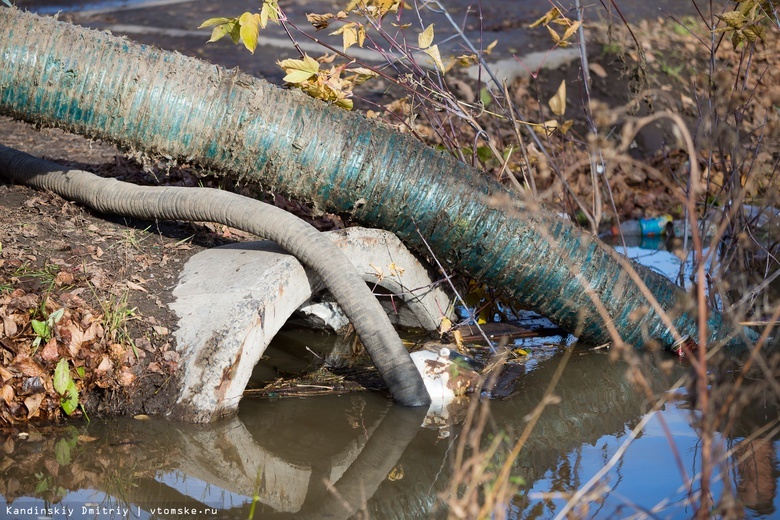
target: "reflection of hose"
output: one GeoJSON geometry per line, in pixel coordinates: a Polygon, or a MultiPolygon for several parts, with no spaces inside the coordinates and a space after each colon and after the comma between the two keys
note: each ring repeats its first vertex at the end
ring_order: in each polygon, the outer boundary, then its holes
{"type": "Polygon", "coordinates": [[[0,145],[0,176],[41,189],[47,189],[102,212],[147,219],[218,222],[273,240],[318,274],[353,324],[370,356],[396,400],[402,404],[410,406],[426,405],[430,401],[421,378],[401,341],[380,304],[347,258],[330,240],[323,238],[315,228],[302,220],[280,209],[253,199],[215,189],[170,187],[145,187],[99,177],[86,171],[68,170],[60,166],[0,145]]]}
{"type": "MultiPolygon", "coordinates": [[[[679,334],[698,338],[696,312],[685,312],[685,293],[658,273],[631,263],[590,234],[534,204],[530,208],[513,206],[506,189],[457,160],[364,117],[334,108],[299,93],[278,89],[261,80],[173,53],[11,9],[3,9],[0,24],[0,113],[115,142],[128,147],[177,158],[243,176],[270,191],[284,193],[333,212],[350,213],[360,223],[393,231],[410,246],[422,249],[424,236],[441,262],[515,297],[520,305],[537,311],[588,341],[598,344],[616,340],[609,331],[611,322],[623,341],[640,347],[652,339],[669,348],[677,339],[660,316],[669,313],[679,334]],[[663,312],[651,307],[641,287],[647,286],[663,312]]],[[[724,339],[734,331],[717,311],[711,311],[708,326],[710,339],[724,339]]],[[[746,329],[748,340],[758,337],[746,329]]]]}
{"type": "Polygon", "coordinates": [[[302,509],[295,514],[295,519],[350,518],[362,508],[387,478],[391,471],[401,458],[410,442],[414,439],[421,427],[426,411],[421,408],[413,410],[394,406],[388,411],[355,460],[333,486],[322,501],[317,503],[305,503],[302,509]]]}

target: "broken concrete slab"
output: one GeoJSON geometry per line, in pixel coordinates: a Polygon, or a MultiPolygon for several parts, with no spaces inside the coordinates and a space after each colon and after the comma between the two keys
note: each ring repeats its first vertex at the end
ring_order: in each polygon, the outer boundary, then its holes
{"type": "MultiPolygon", "coordinates": [[[[297,309],[324,289],[318,277],[303,267],[297,260],[269,240],[228,245],[198,253],[188,261],[173,292],[175,300],[169,305],[179,318],[175,336],[183,370],[180,396],[171,414],[174,418],[195,422],[208,422],[236,412],[241,397],[254,367],[275,335],[297,309]]],[[[323,234],[343,250],[367,283],[387,293],[383,306],[396,323],[435,330],[449,307],[449,297],[435,282],[428,267],[408,251],[396,236],[386,231],[361,228],[350,228],[323,234]]]]}

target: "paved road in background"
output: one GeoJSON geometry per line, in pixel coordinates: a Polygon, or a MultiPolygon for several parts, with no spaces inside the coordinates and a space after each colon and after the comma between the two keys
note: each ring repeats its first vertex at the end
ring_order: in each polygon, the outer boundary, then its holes
{"type": "MultiPolygon", "coordinates": [[[[80,0],[16,0],[17,7],[44,14],[60,13],[60,18],[82,25],[107,30],[142,43],[154,45],[211,61],[230,68],[235,67],[279,83],[283,74],[275,64],[276,60],[298,56],[281,27],[271,26],[262,32],[260,44],[254,55],[232,45],[228,39],[206,45],[211,30],[197,28],[203,20],[217,16],[236,16],[245,11],[255,11],[261,0],[111,0],[100,2],[80,0]]],[[[551,0],[486,0],[482,2],[482,27],[474,6],[477,1],[443,0],[455,23],[460,25],[471,42],[478,46],[480,33],[485,44],[498,40],[495,52],[489,57],[493,61],[515,62],[511,55],[524,56],[535,53],[544,55],[552,45],[545,28],[528,29],[528,24],[543,15],[553,5],[551,0]]],[[[692,2],[688,0],[617,0],[621,11],[629,21],[636,22],[642,18],[673,15],[680,16],[696,14],[692,2]]],[[[344,7],[347,1],[330,1],[280,0],[280,4],[292,22],[312,33],[313,29],[306,21],[305,14],[332,12],[344,7]]],[[[440,15],[425,12],[425,23],[435,22],[437,43],[453,37],[440,46],[443,57],[453,53],[462,54],[465,48],[446,19],[440,15]]],[[[599,0],[584,0],[586,18],[604,18],[609,15],[599,0]]],[[[316,35],[338,47],[341,42],[338,36],[328,37],[324,31],[316,35]]],[[[573,8],[574,0],[563,0],[556,3],[564,8],[573,8]]],[[[317,55],[316,43],[310,53],[317,55]]],[[[303,44],[308,44],[302,36],[299,41],[303,44]]],[[[360,53],[361,60],[370,57],[360,53]]],[[[721,6],[726,0],[716,0],[721,6]]],[[[701,4],[709,3],[697,0],[701,4]]]]}

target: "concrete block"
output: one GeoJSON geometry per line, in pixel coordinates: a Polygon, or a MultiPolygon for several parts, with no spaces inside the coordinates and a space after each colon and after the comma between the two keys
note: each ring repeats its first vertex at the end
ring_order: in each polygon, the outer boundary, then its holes
{"type": "MultiPolygon", "coordinates": [[[[229,245],[204,251],[193,256],[185,265],[173,294],[175,300],[169,305],[178,317],[178,328],[174,333],[184,372],[180,397],[171,413],[174,418],[195,422],[208,422],[236,412],[241,397],[254,367],[275,335],[295,311],[324,289],[317,275],[304,268],[297,260],[269,240],[229,245]]],[[[429,270],[391,233],[376,229],[351,228],[322,234],[343,250],[369,285],[384,293],[383,305],[395,323],[434,330],[449,307],[450,300],[444,291],[435,285],[429,270]]]]}

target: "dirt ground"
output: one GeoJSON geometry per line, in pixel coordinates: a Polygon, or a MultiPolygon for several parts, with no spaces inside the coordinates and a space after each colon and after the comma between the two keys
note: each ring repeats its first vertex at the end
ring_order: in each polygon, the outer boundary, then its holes
{"type": "MultiPolygon", "coordinates": [[[[26,187],[0,184],[0,301],[0,375],[4,381],[2,422],[14,423],[33,418],[54,419],[61,417],[60,396],[54,385],[53,376],[58,360],[66,359],[80,393],[79,403],[94,414],[133,413],[160,413],[169,408],[178,365],[178,354],[173,350],[170,333],[176,320],[166,305],[184,260],[199,250],[229,240],[218,236],[217,230],[188,224],[141,222],[95,214],[50,193],[38,192],[26,187]],[[47,334],[33,328],[33,320],[44,323],[60,307],[65,312],[47,334]],[[33,344],[42,335],[39,345],[33,344]]],[[[117,149],[54,130],[36,131],[31,127],[5,120],[0,121],[1,142],[54,159],[78,160],[95,169],[119,164],[122,160],[117,149]]]]}
{"type": "MultiPolygon", "coordinates": [[[[71,396],[54,377],[57,364],[63,358],[80,397],[73,414],[149,413],[163,412],[170,407],[179,361],[170,336],[176,321],[166,305],[184,261],[204,248],[253,237],[222,226],[139,221],[96,214],[51,194],[0,183],[0,376],[3,382],[0,404],[0,424],[17,424],[34,418],[56,420],[64,416],[63,402],[71,396]]],[[[26,124],[0,117],[0,143],[69,166],[138,183],[195,186],[203,181],[197,170],[186,165],[171,169],[163,164],[141,164],[110,145],[91,141],[53,129],[38,130],[26,124]]],[[[651,58],[645,70],[647,88],[664,92],[665,103],[695,122],[696,109],[686,89],[703,59],[694,39],[684,31],[676,30],[668,23],[651,22],[637,29],[651,58]]],[[[626,176],[613,187],[620,217],[631,218],[679,211],[679,202],[661,185],[644,176],[626,176]]],[[[631,69],[623,64],[630,51],[610,53],[593,52],[594,92],[613,107],[631,100],[631,69]]],[[[541,74],[538,80],[522,80],[514,86],[518,101],[542,120],[550,112],[546,104],[563,77],[576,85],[577,67],[541,74]]],[[[669,145],[668,128],[650,128],[637,139],[647,162],[677,169],[687,158],[669,145]]],[[[759,57],[766,70],[765,89],[756,87],[756,94],[766,98],[757,105],[771,108],[777,95],[778,53],[765,51],[759,57]]],[[[588,174],[572,178],[572,185],[582,197],[589,196],[588,174]]],[[[344,225],[336,218],[326,217],[313,220],[322,229],[344,225]]],[[[777,160],[776,142],[760,157],[763,166],[777,160]]],[[[307,209],[293,202],[276,200],[278,204],[307,217],[307,209]]],[[[580,108],[574,102],[569,110],[576,118],[580,108]]],[[[573,164],[582,155],[562,158],[573,164]]],[[[573,129],[585,128],[580,116],[573,129]]],[[[564,144],[559,150],[563,157],[568,152],[564,144]]]]}

